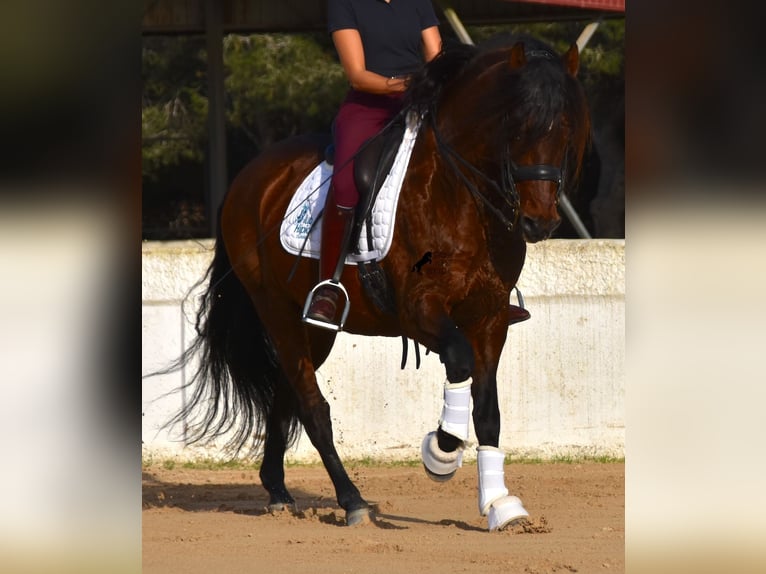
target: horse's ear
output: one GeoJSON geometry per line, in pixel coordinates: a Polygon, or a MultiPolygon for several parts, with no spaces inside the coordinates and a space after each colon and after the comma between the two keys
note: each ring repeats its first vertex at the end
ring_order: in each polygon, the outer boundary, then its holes
{"type": "Polygon", "coordinates": [[[525,50],[523,42],[516,42],[513,46],[510,53],[509,63],[511,69],[518,69],[522,67],[526,64],[527,60],[526,59],[525,50]]]}
{"type": "Polygon", "coordinates": [[[568,73],[573,77],[576,77],[579,69],[579,51],[576,43],[573,43],[568,50],[562,57],[563,64],[568,73]]]}

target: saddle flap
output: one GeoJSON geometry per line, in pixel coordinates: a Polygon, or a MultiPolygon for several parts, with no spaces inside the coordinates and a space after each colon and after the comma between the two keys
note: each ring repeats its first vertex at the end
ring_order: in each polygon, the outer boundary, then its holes
{"type": "MultiPolygon", "coordinates": [[[[365,143],[354,161],[354,176],[359,198],[356,208],[356,216],[351,235],[351,245],[358,246],[360,236],[363,224],[370,213],[381,188],[394,163],[406,129],[404,121],[398,120],[389,125],[387,129],[373,137],[365,143]]],[[[372,243],[372,238],[368,236],[368,244],[372,243]]],[[[367,229],[372,228],[368,223],[367,229]]]]}

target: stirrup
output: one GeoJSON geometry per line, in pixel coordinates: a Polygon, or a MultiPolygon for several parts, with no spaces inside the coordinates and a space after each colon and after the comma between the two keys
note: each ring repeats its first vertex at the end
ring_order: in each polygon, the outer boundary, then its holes
{"type": "Polygon", "coordinates": [[[508,311],[509,318],[508,319],[508,325],[514,325],[521,322],[528,320],[531,316],[527,310],[510,303],[508,311]]]}
{"type": "Polygon", "coordinates": [[[334,331],[341,331],[344,325],[350,310],[350,302],[348,293],[344,286],[339,282],[329,279],[320,282],[312,288],[308,295],[305,303],[303,309],[301,320],[306,323],[315,326],[334,331]],[[342,293],[345,299],[345,303],[339,324],[317,320],[307,316],[315,294],[318,289],[325,286],[329,286],[338,290],[342,293]]]}
{"type": "Polygon", "coordinates": [[[526,309],[524,299],[518,287],[514,287],[517,297],[518,305],[515,305],[509,302],[509,318],[508,322],[509,326],[521,322],[528,320],[531,316],[528,310],[526,309]]]}
{"type": "Polygon", "coordinates": [[[525,303],[523,296],[521,292],[516,285],[512,288],[516,290],[518,305],[519,308],[526,310],[525,303]]]}

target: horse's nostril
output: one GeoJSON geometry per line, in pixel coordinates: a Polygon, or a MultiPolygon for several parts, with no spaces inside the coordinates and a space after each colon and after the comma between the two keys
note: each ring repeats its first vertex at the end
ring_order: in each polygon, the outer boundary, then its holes
{"type": "Polygon", "coordinates": [[[536,220],[523,215],[521,224],[523,231],[527,237],[535,237],[539,232],[539,228],[536,220]]]}
{"type": "Polygon", "coordinates": [[[524,215],[521,220],[521,227],[525,240],[532,243],[547,239],[559,224],[561,220],[553,221],[536,219],[524,215]]]}

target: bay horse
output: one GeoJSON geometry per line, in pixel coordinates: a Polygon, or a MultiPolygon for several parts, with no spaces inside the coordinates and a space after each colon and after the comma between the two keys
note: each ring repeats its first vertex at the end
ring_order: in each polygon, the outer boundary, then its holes
{"type": "MultiPolygon", "coordinates": [[[[379,263],[392,295],[393,308],[385,311],[375,304],[351,266],[345,266],[341,278],[352,304],[344,329],[358,335],[407,337],[438,355],[445,368],[444,406],[437,430],[428,434],[420,445],[426,473],[437,481],[449,479],[461,464],[471,412],[478,445],[479,509],[493,531],[529,516],[518,497],[508,495],[504,480],[504,452],[499,447],[500,419],[497,391],[497,369],[509,328],[509,299],[525,261],[526,243],[547,239],[559,222],[558,198],[575,187],[590,133],[589,107],[577,75],[579,60],[576,44],[561,56],[541,41],[525,38],[491,51],[470,47],[446,49],[411,80],[405,109],[417,111],[422,119],[402,187],[390,251],[379,263]]],[[[219,212],[220,222],[213,260],[202,282],[209,281],[197,315],[197,337],[176,366],[199,354],[200,363],[188,386],[193,389],[190,403],[175,418],[187,422],[192,442],[228,434],[228,446],[238,451],[246,445],[263,455],[259,478],[269,494],[271,510],[295,504],[285,484],[284,455],[302,425],[325,465],[348,525],[369,521],[371,509],[347,474],[334,445],[329,406],[319,389],[315,373],[329,356],[337,333],[302,323],[300,310],[319,273],[317,260],[288,254],[281,245],[278,231],[294,189],[322,159],[330,137],[302,135],[283,140],[254,158],[234,179],[219,212]]]]}

